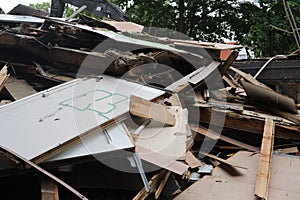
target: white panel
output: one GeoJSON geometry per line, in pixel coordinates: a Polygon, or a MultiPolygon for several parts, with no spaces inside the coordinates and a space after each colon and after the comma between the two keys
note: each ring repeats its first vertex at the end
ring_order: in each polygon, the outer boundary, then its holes
{"type": "Polygon", "coordinates": [[[144,129],[140,133],[136,141],[136,145],[146,149],[160,154],[164,156],[168,159],[173,162],[175,160],[181,159],[185,159],[185,155],[187,144],[186,145],[187,138],[191,133],[188,127],[188,113],[187,109],[183,109],[180,107],[174,107],[169,108],[170,113],[176,116],[176,126],[164,127],[160,123],[153,121],[144,129]]]}
{"type": "Polygon", "coordinates": [[[0,144],[16,152],[29,160],[34,158],[60,145],[109,120],[119,116],[129,111],[129,99],[132,94],[142,97],[149,100],[161,95],[165,92],[123,80],[105,76],[100,81],[95,79],[89,79],[85,80],[79,79],[60,85],[50,89],[0,107],[0,119],[1,123],[0,144]]]}
{"type": "Polygon", "coordinates": [[[117,125],[108,129],[107,130],[107,134],[109,134],[109,138],[112,140],[110,142],[103,132],[100,132],[93,135],[89,137],[83,139],[82,142],[75,145],[68,149],[49,159],[46,161],[54,161],[67,159],[72,158],[81,157],[89,155],[94,155],[106,152],[130,148],[133,148],[134,146],[128,136],[121,123],[117,125]]]}

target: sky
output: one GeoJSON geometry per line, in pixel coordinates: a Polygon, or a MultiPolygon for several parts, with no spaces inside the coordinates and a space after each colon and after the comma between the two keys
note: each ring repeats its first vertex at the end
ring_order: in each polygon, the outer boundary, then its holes
{"type": "Polygon", "coordinates": [[[0,6],[6,13],[19,4],[29,5],[31,3],[35,3],[33,4],[38,3],[47,2],[51,2],[51,0],[0,0],[0,6]]]}

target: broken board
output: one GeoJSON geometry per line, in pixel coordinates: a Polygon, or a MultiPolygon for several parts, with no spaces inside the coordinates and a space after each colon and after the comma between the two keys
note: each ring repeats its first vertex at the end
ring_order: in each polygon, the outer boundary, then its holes
{"type": "MultiPolygon", "coordinates": [[[[99,127],[103,124],[110,122],[122,115],[129,112],[129,97],[132,95],[141,96],[146,99],[151,100],[165,93],[162,91],[123,80],[105,76],[101,79],[78,79],[55,87],[0,107],[0,121],[2,122],[0,136],[1,145],[5,146],[20,154],[25,158],[30,160],[39,157],[39,163],[50,157],[54,156],[53,153],[58,154],[64,150],[69,141],[73,141],[72,146],[76,142],[80,142],[81,136],[87,132],[99,127]]],[[[92,133],[101,131],[101,127],[100,130],[97,129],[92,133]]]]}

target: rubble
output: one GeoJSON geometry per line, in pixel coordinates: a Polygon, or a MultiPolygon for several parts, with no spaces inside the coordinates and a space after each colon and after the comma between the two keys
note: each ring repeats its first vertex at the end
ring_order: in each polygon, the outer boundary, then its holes
{"type": "Polygon", "coordinates": [[[94,19],[81,15],[78,21],[65,21],[61,18],[46,17],[44,13],[31,16],[28,7],[18,6],[9,14],[0,14],[0,61],[1,65],[0,80],[0,117],[1,123],[0,142],[0,185],[20,191],[23,186],[16,185],[16,181],[30,178],[31,183],[38,185],[39,190],[33,189],[26,195],[16,193],[6,198],[18,199],[18,195],[31,199],[47,199],[49,195],[54,199],[63,199],[70,195],[63,187],[81,199],[88,199],[90,193],[84,195],[85,189],[118,189],[135,191],[129,199],[145,199],[150,196],[158,200],[162,195],[169,199],[253,199],[257,196],[262,199],[297,199],[299,189],[293,174],[300,173],[297,167],[299,151],[300,129],[299,105],[292,99],[276,92],[250,75],[232,66],[238,54],[239,45],[218,44],[156,37],[143,33],[143,27],[130,22],[119,22],[94,19]],[[227,61],[219,58],[221,50],[233,50],[227,61]],[[36,179],[36,170],[47,176],[36,179]],[[280,178],[286,181],[284,186],[280,178]]]}

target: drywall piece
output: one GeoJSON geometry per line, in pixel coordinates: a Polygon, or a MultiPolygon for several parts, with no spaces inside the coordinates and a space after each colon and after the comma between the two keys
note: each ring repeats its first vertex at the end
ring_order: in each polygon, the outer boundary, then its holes
{"type": "MultiPolygon", "coordinates": [[[[239,200],[243,199],[252,200],[257,200],[257,197],[253,195],[255,187],[258,164],[260,155],[249,152],[241,151],[227,160],[238,164],[246,166],[248,169],[236,169],[236,175],[229,174],[220,167],[216,167],[213,171],[212,176],[206,176],[195,183],[174,199],[176,200],[196,200],[200,199],[219,200],[239,200]]],[[[269,200],[284,200],[299,199],[300,191],[300,185],[299,180],[294,176],[300,173],[300,161],[299,157],[291,156],[281,156],[273,155],[269,194],[269,200]]]]}
{"type": "Polygon", "coordinates": [[[292,113],[298,114],[298,110],[296,107],[295,101],[291,98],[287,97],[268,89],[243,81],[241,81],[242,84],[248,96],[249,97],[253,100],[257,102],[259,102],[267,106],[269,106],[270,110],[275,108],[284,110],[288,111],[292,113]]]}
{"type": "Polygon", "coordinates": [[[134,146],[127,134],[123,124],[125,123],[121,123],[107,129],[106,131],[111,141],[108,140],[105,134],[101,131],[90,136],[82,139],[78,144],[74,145],[60,153],[46,160],[48,162],[53,161],[64,160],[66,159],[82,157],[90,155],[94,155],[102,153],[114,151],[124,149],[133,148],[134,146]]]}
{"type": "Polygon", "coordinates": [[[1,69],[0,74],[0,92],[1,92],[9,77],[8,70],[7,71],[7,66],[5,66],[1,69]]]}
{"type": "Polygon", "coordinates": [[[103,131],[102,126],[113,125],[115,119],[124,114],[129,112],[129,96],[134,95],[150,100],[165,93],[162,91],[123,80],[103,75],[103,79],[78,79],[52,88],[0,107],[0,118],[2,131],[0,133],[0,144],[5,146],[20,154],[29,160],[37,158],[36,162],[41,162],[61,152],[71,145],[76,144],[82,140],[84,134],[89,133],[91,134],[103,131]]]}
{"type": "Polygon", "coordinates": [[[259,164],[257,177],[255,191],[255,195],[263,199],[267,199],[268,194],[268,190],[270,179],[271,164],[273,151],[274,144],[274,140],[275,124],[273,120],[267,118],[265,122],[263,138],[262,142],[261,149],[259,164]]]}
{"type": "Polygon", "coordinates": [[[157,152],[153,152],[149,150],[139,146],[136,146],[136,147],[135,151],[138,152],[141,159],[153,164],[162,168],[164,168],[177,174],[182,175],[188,170],[189,166],[184,164],[185,163],[180,162],[165,156],[157,152]]]}
{"type": "Polygon", "coordinates": [[[15,100],[18,100],[31,95],[37,93],[33,88],[33,87],[29,85],[26,81],[22,79],[18,79],[11,77],[10,77],[5,85],[5,87],[6,89],[15,100]]]}
{"type": "Polygon", "coordinates": [[[160,122],[164,124],[173,126],[177,123],[176,122],[175,116],[168,111],[168,107],[164,105],[154,103],[150,101],[148,101],[142,98],[132,95],[130,98],[130,112],[131,114],[136,116],[141,117],[148,119],[152,119],[158,122],[160,122]]]}
{"type": "Polygon", "coordinates": [[[174,127],[165,127],[160,123],[153,121],[146,127],[140,132],[139,136],[136,140],[136,145],[157,153],[169,158],[169,160],[184,160],[187,146],[187,137],[191,134],[189,130],[188,123],[188,110],[180,107],[170,107],[169,111],[172,115],[176,116],[176,123],[174,127]]]}
{"type": "Polygon", "coordinates": [[[251,151],[258,152],[259,150],[259,148],[249,145],[239,141],[235,140],[231,138],[217,133],[212,130],[210,130],[200,125],[196,126],[194,125],[190,125],[191,130],[195,131],[195,132],[208,137],[211,139],[216,140],[220,139],[221,140],[229,143],[234,145],[251,151]]]}

